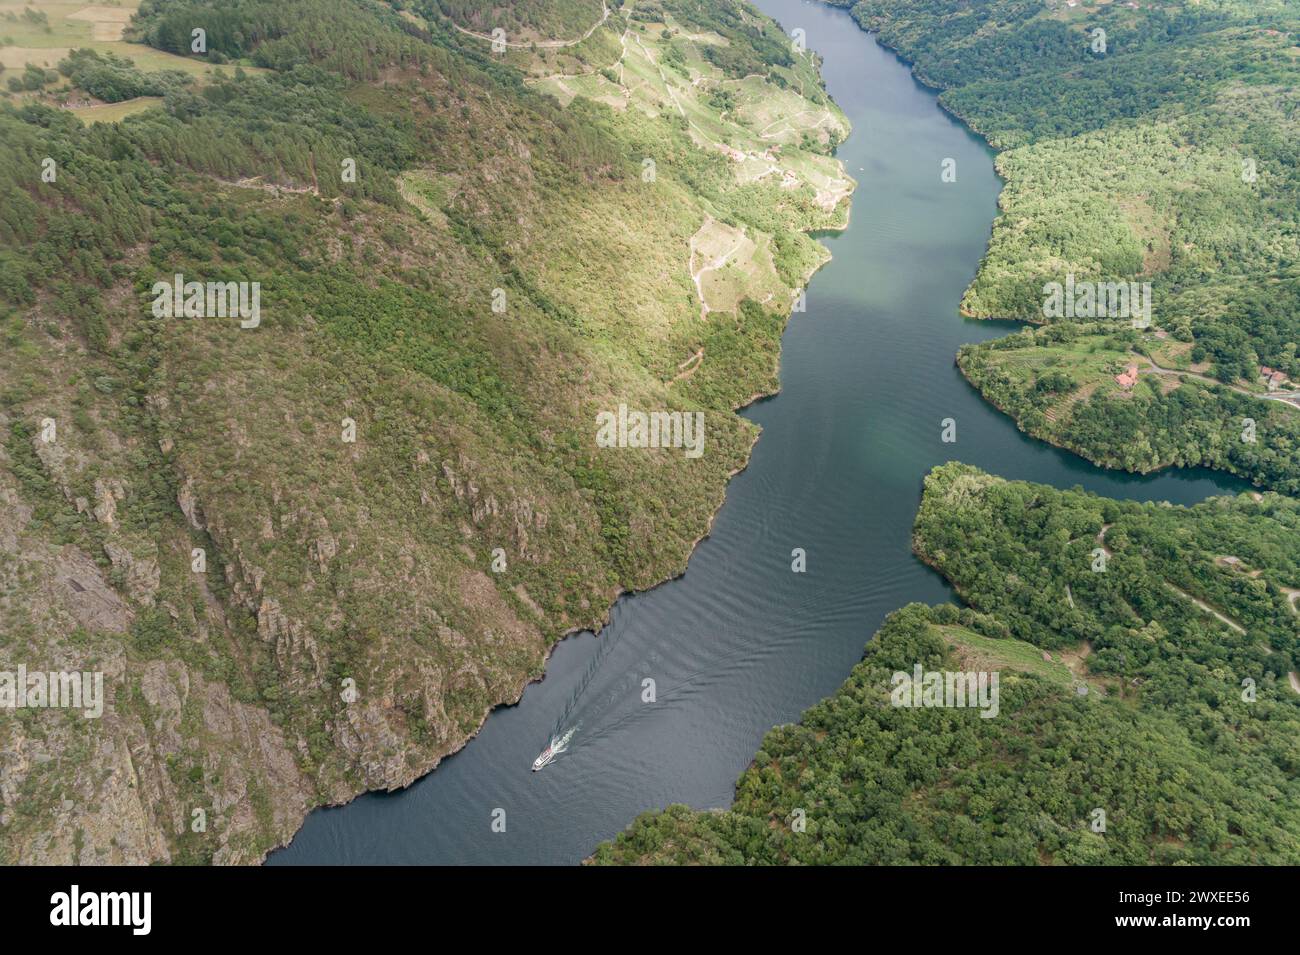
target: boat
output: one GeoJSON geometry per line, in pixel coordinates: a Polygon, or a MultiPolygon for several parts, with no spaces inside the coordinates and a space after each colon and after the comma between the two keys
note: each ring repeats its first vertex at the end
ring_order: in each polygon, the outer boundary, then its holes
{"type": "Polygon", "coordinates": [[[553,760],[556,754],[554,746],[554,742],[551,742],[534,761],[531,769],[535,772],[539,771],[553,760]]]}
{"type": "Polygon", "coordinates": [[[533,762],[532,769],[535,772],[539,771],[553,760],[556,756],[565,751],[569,742],[576,731],[576,726],[561,737],[553,736],[547,746],[533,762]]]}

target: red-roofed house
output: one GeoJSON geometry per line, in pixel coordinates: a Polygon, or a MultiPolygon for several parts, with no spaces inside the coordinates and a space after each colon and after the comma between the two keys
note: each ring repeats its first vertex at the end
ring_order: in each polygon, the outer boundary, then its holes
{"type": "Polygon", "coordinates": [[[1278,388],[1287,380],[1287,376],[1285,372],[1261,365],[1260,370],[1261,376],[1270,390],[1278,388]]]}
{"type": "Polygon", "coordinates": [[[1130,364],[1123,373],[1114,376],[1117,383],[1126,391],[1132,388],[1136,382],[1138,377],[1138,366],[1135,364],[1130,364]]]}

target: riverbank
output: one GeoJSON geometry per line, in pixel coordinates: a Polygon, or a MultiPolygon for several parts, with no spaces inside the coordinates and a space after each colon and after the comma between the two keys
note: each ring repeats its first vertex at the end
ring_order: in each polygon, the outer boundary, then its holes
{"type": "Polygon", "coordinates": [[[1026,437],[984,402],[952,365],[960,344],[1006,334],[996,323],[961,322],[954,310],[986,247],[1000,187],[988,148],[943,112],[900,62],[836,10],[789,0],[764,0],[758,6],[789,30],[802,27],[821,60],[827,88],[856,131],[836,152],[857,183],[850,229],[822,240],[834,256],[807,286],[807,311],[792,315],[781,342],[781,392],[746,408],[743,416],[763,429],[746,469],[734,477],[708,537],[699,543],[684,577],[618,601],[601,636],[575,635],[554,649],[544,682],[531,685],[517,706],[495,710],[472,744],[401,794],[363,796],[342,809],[313,813],[292,845],[268,863],[578,863],[644,810],[678,802],[706,809],[732,804],[736,781],[770,727],[791,721],[837,688],[861,657],[863,644],[888,613],[913,601],[937,603],[953,599],[945,582],[911,555],[912,520],[923,475],[956,456],[999,474],[1128,498],[1159,498],[1187,504],[1235,486],[1199,471],[1142,478],[1108,473],[1026,437]],[[589,716],[568,752],[539,774],[527,769],[565,712],[589,716]],[[962,172],[959,183],[940,187],[940,160],[955,157],[962,172]],[[496,833],[489,826],[492,808],[507,812],[507,831],[496,833]],[[941,439],[944,418],[958,422],[956,445],[941,439]],[[641,702],[644,679],[656,681],[656,703],[641,702]]]}
{"type": "Polygon", "coordinates": [[[962,298],[963,316],[1004,316],[1053,329],[1011,352],[996,342],[973,347],[962,368],[989,401],[1010,411],[1031,434],[1107,465],[1138,472],[1195,461],[1283,493],[1300,494],[1300,420],[1292,403],[1267,400],[1264,379],[1300,379],[1297,264],[1300,260],[1287,210],[1297,206],[1297,182],[1290,172],[1300,138],[1287,117],[1300,101],[1300,68],[1292,39],[1300,21],[1294,11],[1260,11],[1234,2],[1207,19],[1193,6],[1077,4],[1067,8],[992,0],[957,17],[945,16],[943,5],[892,0],[850,3],[855,21],[911,60],[915,77],[940,91],[939,103],[1000,150],[995,166],[1006,180],[988,249],[962,298]],[[1082,338],[1092,317],[1044,317],[1043,296],[1049,284],[1069,283],[1076,274],[1083,281],[1146,289],[1145,333],[1130,332],[1128,299],[1096,316],[1105,321],[1085,349],[1082,338]],[[1207,374],[1111,388],[1135,347],[1150,343],[1152,331],[1207,374]]]}

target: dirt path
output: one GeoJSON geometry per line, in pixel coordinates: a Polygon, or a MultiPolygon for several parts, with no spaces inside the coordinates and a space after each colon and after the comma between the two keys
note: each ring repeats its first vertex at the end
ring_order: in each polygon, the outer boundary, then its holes
{"type": "MultiPolygon", "coordinates": [[[[207,178],[224,185],[236,188],[259,190],[275,195],[288,194],[296,195],[303,194],[310,194],[320,199],[321,195],[315,179],[314,162],[312,172],[314,182],[313,186],[293,186],[264,182],[262,175],[236,180],[224,179],[214,175],[208,175],[207,178]]],[[[337,197],[333,200],[336,204],[341,201],[341,197],[337,197]]]]}
{"type": "Polygon", "coordinates": [[[1210,614],[1239,633],[1245,634],[1246,630],[1243,626],[1204,601],[1197,598],[1165,580],[1166,586],[1186,599],[1194,603],[1197,607],[1210,614]]]}
{"type": "MultiPolygon", "coordinates": [[[[605,23],[610,14],[607,4],[602,2],[602,17],[594,24],[580,38],[569,40],[542,40],[522,43],[516,42],[505,42],[505,46],[510,49],[557,49],[575,46],[587,40],[599,27],[605,23]]],[[[490,35],[470,30],[452,22],[451,24],[458,32],[489,42],[494,42],[494,38],[490,35]]]]}
{"type": "Polygon", "coordinates": [[[1073,649],[1056,651],[1055,655],[1070,671],[1076,679],[1086,680],[1088,671],[1086,661],[1092,652],[1092,645],[1086,639],[1073,649]]]}
{"type": "Polygon", "coordinates": [[[1140,369],[1140,371],[1162,375],[1174,375],[1196,379],[1211,385],[1220,385],[1249,396],[1258,397],[1256,393],[1240,387],[1224,383],[1210,376],[1197,372],[1168,368],[1157,364],[1153,359],[1148,356],[1130,353],[1130,357],[1147,362],[1150,367],[1140,369]]]}
{"type": "Polygon", "coordinates": [[[702,347],[677,366],[678,370],[678,374],[674,376],[673,380],[678,381],[690,377],[701,366],[706,350],[702,347]]]}
{"type": "Polygon", "coordinates": [[[690,240],[690,250],[689,267],[701,305],[701,319],[705,318],[710,310],[706,302],[702,285],[702,278],[704,273],[717,270],[725,266],[732,256],[744,247],[744,240],[745,236],[742,229],[740,240],[729,249],[720,257],[697,268],[696,263],[697,246],[696,237],[715,221],[712,216],[706,215],[706,221],[690,240]]]}
{"type": "MultiPolygon", "coordinates": [[[[1213,616],[1239,633],[1246,634],[1246,628],[1211,605],[1176,586],[1165,579],[1163,582],[1168,588],[1194,604],[1203,611],[1213,616]]],[[[1104,523],[1097,535],[1097,541],[1104,553],[1109,557],[1112,553],[1104,544],[1106,532],[1114,525],[1104,523]]]]}
{"type": "Polygon", "coordinates": [[[1285,392],[1265,393],[1255,392],[1240,386],[1226,383],[1201,373],[1164,367],[1159,365],[1148,356],[1131,353],[1131,357],[1148,363],[1149,367],[1140,369],[1140,372],[1152,373],[1162,376],[1176,376],[1182,378],[1192,378],[1210,385],[1222,386],[1240,394],[1262,400],[1276,400],[1295,407],[1300,407],[1300,392],[1285,392]]]}
{"type": "MultiPolygon", "coordinates": [[[[1228,555],[1215,558],[1216,564],[1230,568],[1244,574],[1251,579],[1256,579],[1262,576],[1262,570],[1251,568],[1237,557],[1228,555]]],[[[1300,616],[1300,607],[1297,603],[1300,598],[1300,589],[1288,587],[1278,584],[1277,588],[1284,596],[1291,611],[1300,616]]]]}
{"type": "MultiPolygon", "coordinates": [[[[769,131],[775,126],[784,123],[792,131],[796,131],[792,121],[798,120],[809,111],[804,111],[792,117],[782,117],[770,123],[759,132],[760,139],[768,140],[776,138],[780,133],[773,134],[769,131]]],[[[809,131],[814,130],[829,122],[833,122],[834,118],[829,110],[822,110],[818,114],[818,121],[809,127],[804,127],[799,131],[809,131]]]]}
{"type": "Polygon", "coordinates": [[[1300,391],[1295,392],[1274,393],[1259,396],[1266,400],[1273,400],[1281,402],[1286,405],[1300,409],[1300,391]]]}
{"type": "MultiPolygon", "coordinates": [[[[633,36],[634,40],[646,59],[657,71],[664,85],[665,91],[680,115],[686,118],[686,112],[677,97],[672,85],[663,69],[658,63],[650,52],[641,41],[639,37],[633,36]]],[[[709,137],[705,136],[706,142],[709,137]]],[[[691,121],[692,126],[696,125],[691,121]]]]}

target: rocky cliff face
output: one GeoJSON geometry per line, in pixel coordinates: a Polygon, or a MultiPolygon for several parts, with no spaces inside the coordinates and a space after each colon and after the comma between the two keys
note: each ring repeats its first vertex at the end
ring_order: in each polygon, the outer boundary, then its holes
{"type": "MultiPolygon", "coordinates": [[[[7,844],[7,861],[91,864],[144,864],[185,859],[190,838],[210,826],[220,836],[211,861],[237,863],[260,859],[265,834],[289,835],[297,826],[313,795],[292,747],[265,708],[235,699],[230,689],[180,658],[141,660],[132,652],[133,632],[141,613],[155,610],[160,571],[155,558],[134,556],[128,535],[113,534],[112,508],[99,509],[96,519],[107,536],[98,560],[76,543],[56,544],[42,536],[40,522],[11,477],[12,457],[0,451],[0,620],[4,620],[6,669],[103,674],[102,716],[87,718],[84,710],[14,709],[3,714],[0,759],[0,826],[17,837],[7,844]]],[[[225,624],[216,601],[205,638],[213,638],[225,624]]],[[[60,482],[57,487],[72,499],[71,487],[60,482]]],[[[47,452],[40,460],[61,461],[47,452]]]]}
{"type": "MultiPolygon", "coordinates": [[[[621,86],[631,109],[530,91],[473,40],[370,14],[349,29],[372,31],[379,81],[327,57],[340,76],[210,78],[208,95],[112,130],[83,130],[68,116],[34,122],[0,115],[0,141],[21,144],[1,168],[40,168],[39,156],[66,153],[121,209],[82,193],[74,175],[48,187],[7,183],[50,238],[138,216],[132,242],[105,245],[88,309],[32,264],[30,294],[0,319],[0,558],[0,669],[102,674],[105,705],[97,718],[58,708],[0,710],[0,860],[21,863],[255,862],[291,837],[309,808],[411,783],[472,737],[491,708],[517,699],[565,632],[600,625],[614,597],[680,573],[756,437],[731,411],[753,395],[774,389],[778,341],[793,293],[825,254],[802,230],[840,225],[850,182],[827,152],[846,127],[806,61],[784,62],[770,97],[724,120],[725,89],[738,83],[701,54],[709,23],[634,22],[619,14],[571,58],[639,50],[635,70],[655,69],[674,43],[689,43],[690,65],[653,83],[621,86]],[[254,330],[224,318],[158,319],[146,291],[177,273],[260,282],[263,318],[254,330]],[[599,448],[593,439],[596,412],[620,406],[704,413],[707,451],[696,459],[675,448],[599,448]],[[741,159],[731,159],[667,113],[686,96],[708,104],[741,159]],[[339,188],[323,174],[335,157],[371,148],[358,189],[339,188]],[[311,110],[319,142],[296,139],[311,110]],[[780,149],[761,139],[767,126],[782,128],[780,149]],[[800,117],[818,117],[802,138],[793,130],[800,117]],[[658,174],[643,176],[648,151],[658,156],[658,174]]],[[[752,14],[718,22],[744,76],[787,39],[752,14]]],[[[516,50],[515,65],[544,76],[546,58],[516,50]]]]}

